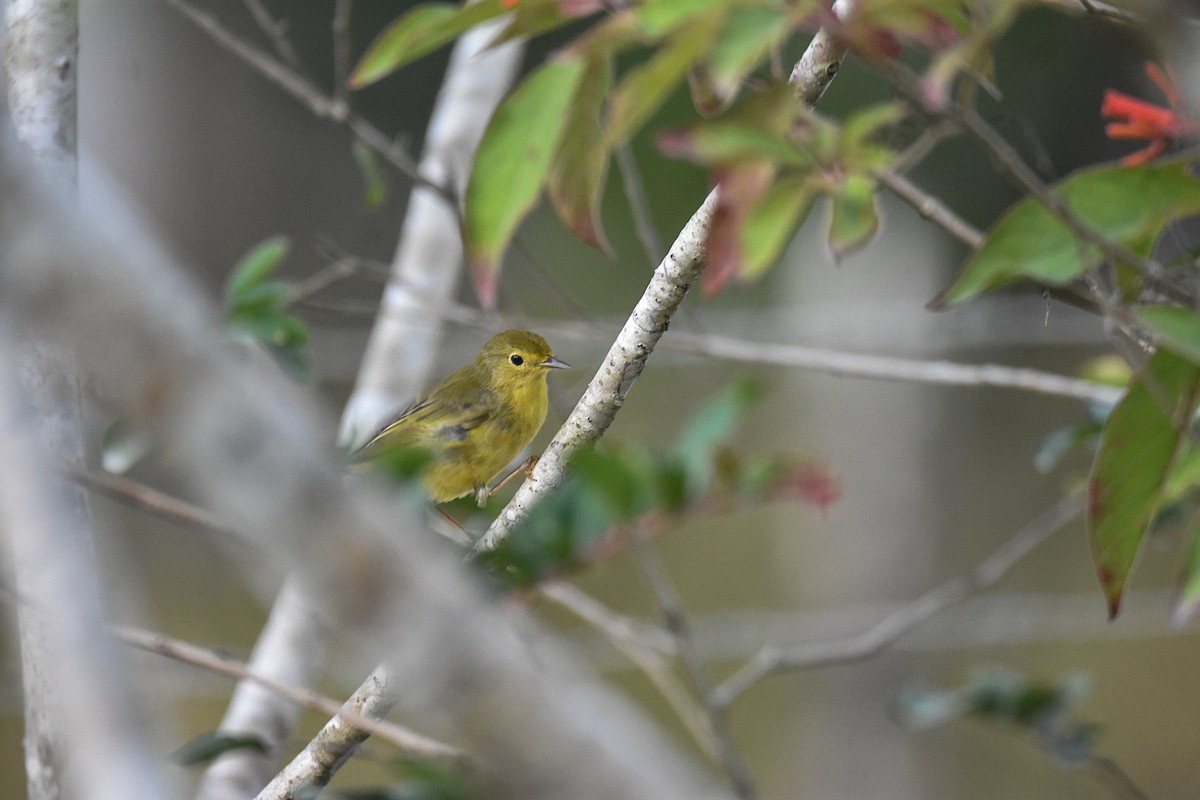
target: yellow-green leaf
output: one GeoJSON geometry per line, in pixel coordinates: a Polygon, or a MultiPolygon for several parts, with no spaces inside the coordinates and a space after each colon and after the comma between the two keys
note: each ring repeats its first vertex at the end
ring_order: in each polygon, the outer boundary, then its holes
{"type": "Polygon", "coordinates": [[[773,48],[780,44],[791,28],[790,20],[782,11],[768,8],[746,8],[735,10],[731,13],[721,34],[715,43],[709,58],[711,85],[717,97],[727,103],[737,92],[746,76],[756,68],[773,48]]]}
{"type": "Polygon", "coordinates": [[[774,265],[810,210],[818,193],[812,181],[806,176],[791,176],[777,180],[749,213],[743,225],[741,236],[742,259],[743,265],[738,277],[747,280],[754,280],[774,265]]]}
{"type": "Polygon", "coordinates": [[[383,30],[369,46],[350,76],[348,81],[350,88],[359,89],[385,77],[401,67],[438,49],[477,24],[506,12],[502,0],[480,0],[461,6],[450,3],[431,3],[419,5],[404,14],[383,30]]]}
{"type": "Polygon", "coordinates": [[[497,109],[482,140],[466,193],[465,228],[467,254],[477,292],[485,306],[493,305],[502,255],[517,227],[535,204],[566,125],[569,107],[585,71],[585,62],[579,58],[552,60],[530,75],[497,109]]]}
{"type": "MultiPolygon", "coordinates": [[[[1200,182],[1188,174],[1186,164],[1172,163],[1136,167],[1103,166],[1077,172],[1053,189],[1081,221],[1113,241],[1146,253],[1155,238],[1170,221],[1200,212],[1200,182]]],[[[990,232],[984,245],[969,259],[957,279],[931,303],[934,308],[961,302],[1021,278],[1028,278],[1055,285],[1066,284],[1097,264],[1102,257],[1097,247],[1080,241],[1070,228],[1035,198],[1026,198],[1011,209],[990,232]]]]}
{"type": "Polygon", "coordinates": [[[1187,431],[1200,399],[1200,367],[1168,350],[1161,348],[1131,383],[1130,388],[1108,417],[1089,479],[1086,518],[1094,564],[1108,603],[1110,617],[1117,615],[1125,589],[1150,523],[1159,509],[1175,461],[1188,440],[1187,431]]]}
{"type": "Polygon", "coordinates": [[[682,81],[690,68],[707,50],[720,27],[723,16],[714,12],[691,21],[683,27],[647,61],[624,76],[612,96],[607,129],[610,149],[622,143],[638,129],[656,111],[682,81]]]}
{"type": "Polygon", "coordinates": [[[1135,316],[1141,324],[1159,336],[1164,344],[1171,349],[1196,363],[1200,363],[1200,316],[1192,309],[1179,306],[1158,305],[1140,308],[1135,311],[1135,316]]]}
{"type": "Polygon", "coordinates": [[[845,178],[840,186],[830,195],[832,210],[828,238],[828,242],[833,259],[839,260],[849,252],[866,244],[878,230],[879,220],[876,204],[876,185],[869,176],[853,172],[845,178]]]}

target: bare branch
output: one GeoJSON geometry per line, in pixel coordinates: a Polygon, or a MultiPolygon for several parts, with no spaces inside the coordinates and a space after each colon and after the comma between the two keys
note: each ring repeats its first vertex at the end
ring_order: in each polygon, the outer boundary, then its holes
{"type": "Polygon", "coordinates": [[[330,715],[342,714],[353,724],[393,744],[407,755],[421,758],[462,760],[467,755],[459,749],[422,735],[390,722],[379,720],[345,710],[341,702],[306,688],[295,686],[250,669],[247,664],[227,654],[198,646],[161,633],[126,627],[117,627],[112,630],[116,638],[130,646],[202,668],[234,679],[251,681],[304,707],[330,715]]]}
{"type": "Polygon", "coordinates": [[[671,584],[661,560],[651,544],[634,534],[634,551],[662,612],[667,630],[671,633],[695,689],[705,710],[716,748],[718,761],[726,773],[737,796],[743,800],[754,800],[758,794],[748,768],[733,739],[728,720],[727,706],[716,702],[712,678],[704,661],[696,648],[689,621],[680,599],[671,584]]]}
{"type": "Polygon", "coordinates": [[[1017,533],[973,570],[930,590],[891,614],[863,633],[845,638],[784,648],[773,646],[765,647],[714,691],[714,700],[721,706],[728,706],[749,688],[772,673],[861,660],[875,655],[890,646],[913,628],[946,608],[995,583],[1038,545],[1080,513],[1084,500],[1075,495],[1063,499],[1017,533]]]}
{"type": "Polygon", "coordinates": [[[11,0],[6,6],[4,52],[9,112],[18,137],[34,154],[41,168],[51,171],[63,186],[76,187],[77,159],[76,147],[77,133],[76,80],[78,65],[78,4],[67,0],[11,0]]]}
{"type": "Polygon", "coordinates": [[[618,614],[566,581],[556,581],[539,586],[539,593],[579,617],[597,630],[623,655],[647,677],[671,707],[702,751],[716,762],[719,748],[712,728],[704,711],[675,675],[665,655],[676,653],[676,647],[670,636],[660,629],[618,614]]]}
{"type": "Polygon", "coordinates": [[[287,36],[287,24],[281,20],[275,20],[261,0],[242,0],[245,6],[259,27],[270,40],[273,47],[280,58],[293,68],[298,68],[299,60],[287,36]]]}
{"type": "Polygon", "coordinates": [[[350,111],[346,103],[328,95],[307,79],[261,50],[233,35],[212,15],[193,6],[183,0],[162,0],[211,37],[215,42],[307,107],[316,116],[345,126],[413,182],[415,186],[422,186],[449,199],[454,199],[442,184],[424,178],[405,149],[362,117],[350,111]]]}
{"type": "Polygon", "coordinates": [[[614,155],[621,175],[626,197],[633,220],[636,233],[650,264],[658,264],[663,257],[664,249],[661,239],[654,223],[646,197],[642,180],[632,149],[627,143],[616,148],[614,155]]]}
{"type": "MultiPolygon", "coordinates": [[[[93,561],[93,545],[86,501],[78,487],[65,483],[51,471],[45,447],[55,448],[54,458],[65,458],[64,448],[80,448],[77,419],[72,409],[74,385],[62,362],[30,357],[24,367],[17,360],[11,338],[18,328],[9,317],[0,328],[0,452],[0,526],[8,541],[1,551],[16,578],[24,680],[27,696],[26,766],[29,796],[34,800],[87,796],[104,800],[164,798],[163,778],[149,747],[130,682],[104,629],[100,588],[93,561]]],[[[26,234],[8,230],[4,238],[10,242],[26,234]]],[[[26,348],[37,333],[21,331],[26,348]]],[[[7,272],[13,259],[5,258],[7,272]]]]}
{"type": "Polygon", "coordinates": [[[335,0],[331,25],[333,41],[334,98],[344,103],[348,103],[348,89],[347,82],[351,69],[351,20],[353,8],[353,0],[335,0]]]}

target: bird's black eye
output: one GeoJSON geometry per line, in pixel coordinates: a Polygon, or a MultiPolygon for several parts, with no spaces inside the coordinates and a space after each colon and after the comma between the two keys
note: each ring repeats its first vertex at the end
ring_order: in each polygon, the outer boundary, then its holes
{"type": "Polygon", "coordinates": [[[524,359],[518,354],[512,354],[509,359],[511,363],[515,366],[520,366],[524,363],[524,359]]]}

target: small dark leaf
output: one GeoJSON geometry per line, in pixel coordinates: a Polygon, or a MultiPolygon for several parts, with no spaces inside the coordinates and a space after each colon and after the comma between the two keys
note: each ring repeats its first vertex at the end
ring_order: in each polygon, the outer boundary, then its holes
{"type": "Polygon", "coordinates": [[[275,274],[290,249],[290,243],[286,237],[274,237],[259,244],[241,258],[234,268],[226,284],[225,295],[228,308],[244,302],[243,298],[250,292],[257,289],[275,274]]]}
{"type": "Polygon", "coordinates": [[[353,154],[364,182],[364,193],[363,202],[365,209],[374,210],[380,207],[386,199],[388,190],[388,171],[376,151],[359,140],[355,140],[352,149],[353,154]]]}
{"type": "Polygon", "coordinates": [[[262,740],[256,736],[229,734],[215,731],[201,734],[170,754],[170,759],[184,766],[192,766],[208,763],[224,753],[241,749],[250,749],[260,753],[265,753],[267,749],[262,740]]]}
{"type": "Polygon", "coordinates": [[[676,456],[688,476],[687,486],[690,495],[702,491],[711,484],[714,470],[714,457],[718,449],[727,439],[764,392],[758,383],[748,378],[744,378],[733,383],[722,392],[705,403],[684,426],[675,449],[676,456]]]}

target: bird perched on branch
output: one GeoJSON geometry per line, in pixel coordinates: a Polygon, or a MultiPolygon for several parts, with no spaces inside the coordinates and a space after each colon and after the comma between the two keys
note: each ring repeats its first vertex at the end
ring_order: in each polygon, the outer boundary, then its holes
{"type": "MultiPolygon", "coordinates": [[[[547,342],[540,335],[524,330],[509,330],[490,338],[473,361],[457,370],[383,429],[352,456],[352,462],[360,463],[375,460],[392,448],[423,448],[433,456],[423,474],[423,485],[434,503],[443,503],[474,492],[477,503],[482,507],[494,490],[488,483],[530,443],[544,422],[548,407],[548,370],[570,366],[556,357],[547,342]]],[[[498,489],[519,470],[513,471],[494,488],[498,489]]],[[[523,468],[531,468],[533,458],[523,468]]]]}

